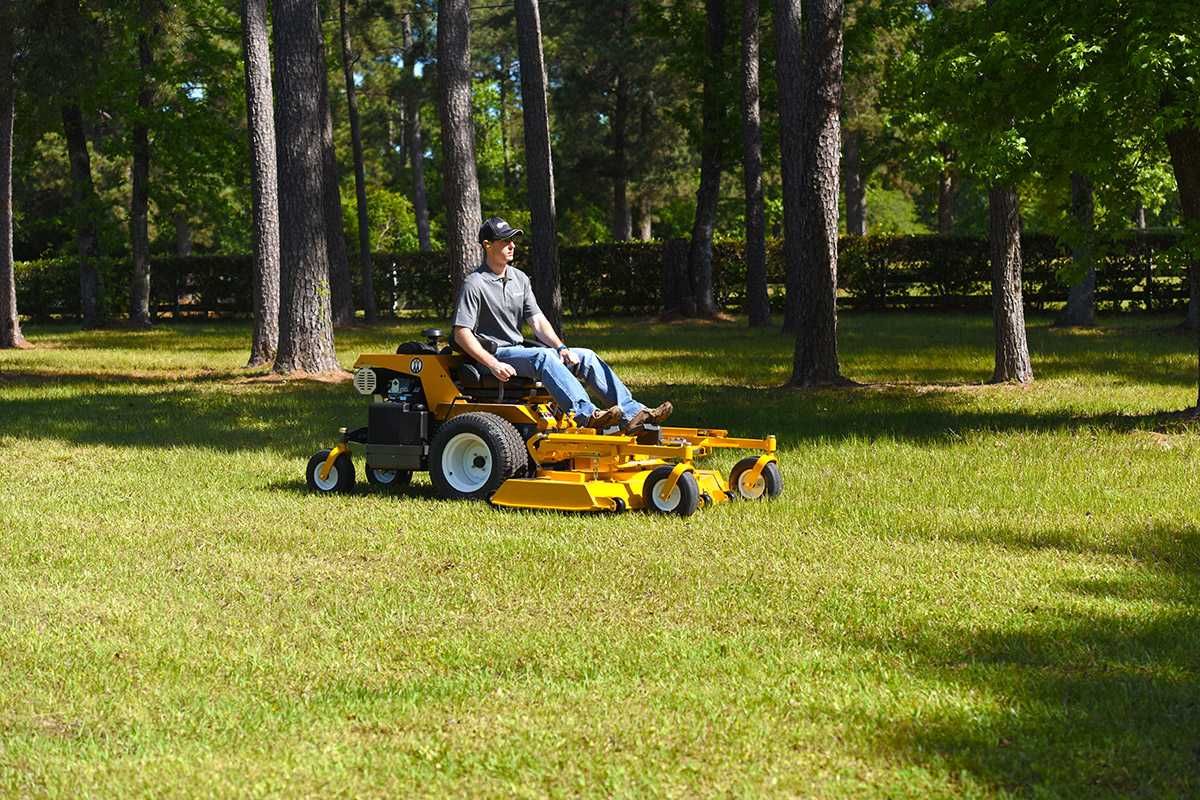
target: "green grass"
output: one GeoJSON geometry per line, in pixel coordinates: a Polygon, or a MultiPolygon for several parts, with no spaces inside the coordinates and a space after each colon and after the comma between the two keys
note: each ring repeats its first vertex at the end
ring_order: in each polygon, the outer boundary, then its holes
{"type": "MultiPolygon", "coordinates": [[[[242,370],[250,336],[246,324],[162,325],[148,333],[27,326],[35,350],[0,352],[0,796],[782,795],[872,797],[1194,797],[1200,794],[1200,439],[1185,425],[1155,416],[1195,402],[1195,345],[1164,317],[1108,319],[1093,333],[1058,332],[1036,318],[1029,329],[1037,381],[1031,388],[981,386],[991,370],[991,322],[980,316],[845,315],[841,322],[842,367],[864,387],[812,393],[781,389],[792,355],[787,338],[730,324],[650,325],[635,319],[571,325],[568,340],[606,354],[644,402],[675,401],[675,421],[779,437],[786,492],[776,504],[726,504],[684,520],[637,514],[598,516],[519,513],[436,499],[423,475],[401,496],[366,491],[347,497],[311,497],[302,485],[305,459],[366,412],[350,385],[261,382],[242,370]]],[[[341,362],[415,336],[423,323],[339,334],[341,362]]]]}

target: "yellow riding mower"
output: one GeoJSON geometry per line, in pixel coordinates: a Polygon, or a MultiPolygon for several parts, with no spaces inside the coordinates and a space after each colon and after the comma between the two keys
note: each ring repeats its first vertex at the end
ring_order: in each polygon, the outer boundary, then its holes
{"type": "Polygon", "coordinates": [[[573,511],[615,511],[644,508],[688,517],[703,506],[734,499],[770,499],[782,493],[782,477],[776,457],[775,436],[753,439],[729,437],[726,430],[647,426],[637,432],[597,431],[576,426],[571,415],[560,410],[540,383],[517,377],[501,383],[484,368],[440,345],[441,330],[425,330],[426,342],[405,342],[392,354],[362,354],[355,363],[354,387],[372,398],[366,428],[342,429],[339,443],[312,456],[305,471],[309,488],[320,493],[352,491],[356,477],[349,445],[362,444],[368,482],[385,487],[409,485],[413,471],[428,470],[435,489],[442,497],[484,499],[503,507],[573,511]],[[737,462],[727,479],[715,471],[696,468],[695,462],[719,447],[763,451],[737,462]]]}

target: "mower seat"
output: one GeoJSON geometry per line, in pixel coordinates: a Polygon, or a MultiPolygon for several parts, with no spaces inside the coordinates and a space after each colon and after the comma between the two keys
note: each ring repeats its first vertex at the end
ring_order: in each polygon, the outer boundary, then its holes
{"type": "Polygon", "coordinates": [[[455,372],[454,379],[463,394],[478,402],[524,403],[545,395],[545,390],[539,382],[531,379],[515,376],[503,383],[493,376],[490,371],[473,362],[468,362],[459,366],[455,372]]]}

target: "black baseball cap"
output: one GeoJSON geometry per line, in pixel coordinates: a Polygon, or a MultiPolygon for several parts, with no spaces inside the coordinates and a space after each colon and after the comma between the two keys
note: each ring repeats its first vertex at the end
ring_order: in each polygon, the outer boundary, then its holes
{"type": "Polygon", "coordinates": [[[484,222],[479,231],[479,243],[481,244],[486,241],[496,241],[514,239],[523,235],[523,231],[512,227],[504,219],[497,217],[491,217],[484,222]]]}

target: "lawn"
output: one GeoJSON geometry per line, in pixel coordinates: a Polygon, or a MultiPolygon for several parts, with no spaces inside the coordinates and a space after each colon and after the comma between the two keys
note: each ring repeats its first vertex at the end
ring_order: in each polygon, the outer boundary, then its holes
{"type": "MultiPolygon", "coordinates": [[[[1200,436],[1163,416],[1196,400],[1196,345],[1165,317],[1106,318],[1094,332],[1060,332],[1038,317],[1029,325],[1036,384],[1025,388],[981,385],[991,372],[991,320],[978,315],[845,315],[840,322],[843,371],[865,386],[818,393],[781,389],[792,357],[788,338],[730,323],[657,325],[623,318],[568,326],[568,341],[605,353],[644,402],[675,401],[675,421],[779,438],[786,490],[777,503],[728,503],[684,519],[637,514],[593,516],[514,512],[436,499],[424,475],[400,495],[367,490],[343,498],[308,495],[302,476],[307,457],[366,414],[349,383],[273,382],[242,370],[250,337],[247,323],[163,324],[145,333],[27,325],[35,350],[0,352],[0,756],[0,796],[795,795],[825,797],[1196,797],[1200,792],[1200,436]]],[[[422,321],[339,333],[341,363],[418,336],[422,321]]]]}

